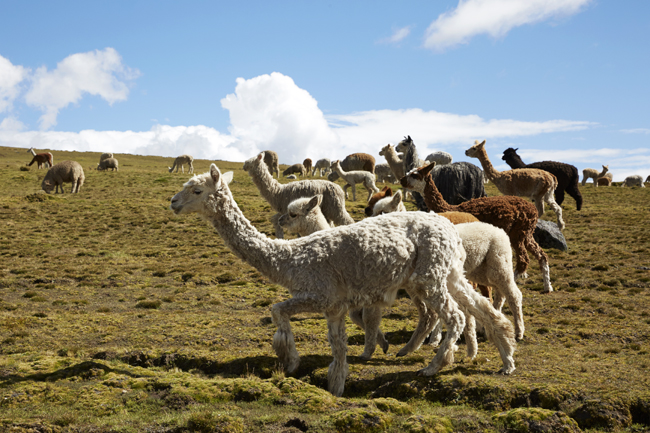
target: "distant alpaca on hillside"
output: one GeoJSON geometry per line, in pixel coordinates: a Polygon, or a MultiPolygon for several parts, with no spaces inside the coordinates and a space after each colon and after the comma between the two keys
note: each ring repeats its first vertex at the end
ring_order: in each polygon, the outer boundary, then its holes
{"type": "Polygon", "coordinates": [[[331,164],[332,171],[337,174],[345,180],[346,184],[343,188],[347,199],[348,197],[347,188],[351,186],[353,197],[353,201],[356,201],[356,184],[362,184],[368,191],[368,196],[366,200],[367,202],[373,193],[379,192],[379,190],[375,184],[375,174],[362,170],[346,171],[342,169],[340,161],[336,160],[331,164]]]}
{"type": "Polygon", "coordinates": [[[627,177],[626,177],[624,181],[621,186],[622,187],[626,187],[638,186],[642,188],[644,188],[643,178],[639,175],[632,175],[627,177]]]}
{"type": "Polygon", "coordinates": [[[583,171],[583,175],[582,186],[584,186],[588,179],[593,179],[594,186],[597,187],[597,179],[603,177],[608,171],[608,166],[602,164],[602,170],[600,173],[596,170],[591,168],[585,168],[583,171]]]}
{"type": "Polygon", "coordinates": [[[184,165],[188,165],[189,167],[188,173],[190,174],[193,173],[193,157],[189,155],[181,155],[176,158],[174,162],[172,167],[168,167],[169,173],[172,173],[175,169],[177,173],[180,167],[182,173],[184,173],[184,165]]]}
{"type": "Polygon", "coordinates": [[[29,164],[26,165],[31,166],[36,162],[39,170],[44,167],[53,167],[53,155],[49,152],[36,154],[33,147],[27,151],[33,155],[33,158],[29,164]]]}
{"type": "MultiPolygon", "coordinates": [[[[355,171],[360,170],[367,171],[374,174],[375,170],[375,160],[373,156],[365,153],[355,153],[348,156],[340,162],[341,168],[345,171],[355,171]]],[[[339,177],[338,173],[332,171],[327,177],[329,181],[335,182],[339,177]]]]}
{"type": "Polygon", "coordinates": [[[312,165],[312,161],[310,158],[306,158],[302,163],[306,171],[305,176],[312,176],[312,172],[313,168],[312,165]]]}

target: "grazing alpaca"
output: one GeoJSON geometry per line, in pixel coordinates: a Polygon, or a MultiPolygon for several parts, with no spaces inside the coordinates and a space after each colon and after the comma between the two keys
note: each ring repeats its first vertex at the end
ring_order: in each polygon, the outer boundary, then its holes
{"type": "Polygon", "coordinates": [[[113,154],[111,153],[104,153],[100,155],[100,162],[104,160],[109,158],[113,158],[113,154]]]}
{"type": "Polygon", "coordinates": [[[104,159],[99,162],[101,163],[98,163],[97,170],[101,171],[106,170],[107,172],[109,168],[113,171],[118,171],[118,160],[114,158],[110,158],[104,159]]]}
{"type": "Polygon", "coordinates": [[[307,172],[303,164],[298,163],[290,166],[286,169],[284,170],[282,174],[283,176],[287,176],[292,174],[296,174],[300,176],[305,177],[307,172]]]}
{"type": "Polygon", "coordinates": [[[544,284],[544,292],[548,293],[553,291],[551,284],[548,257],[533,237],[538,218],[537,210],[533,204],[523,199],[513,196],[504,196],[477,198],[453,207],[445,202],[438,190],[430,175],[431,165],[413,171],[400,180],[403,187],[416,190],[422,193],[428,207],[435,212],[442,212],[457,211],[470,213],[483,222],[491,224],[504,230],[509,237],[511,245],[516,257],[515,278],[519,276],[525,277],[529,261],[527,250],[531,252],[539,262],[544,284]]]}
{"type": "Polygon", "coordinates": [[[480,168],[473,164],[464,161],[440,166],[436,165],[431,172],[431,176],[439,191],[442,195],[446,202],[452,205],[456,205],[475,198],[486,197],[484,177],[483,172],[480,168]]]}
{"type": "Polygon", "coordinates": [[[380,150],[379,155],[384,156],[394,175],[398,180],[402,178],[405,173],[403,160],[399,156],[391,144],[389,143],[380,150]]]}
{"type": "Polygon", "coordinates": [[[316,172],[317,170],[318,172],[320,177],[329,172],[330,170],[331,163],[330,159],[324,158],[323,159],[319,159],[314,166],[312,173],[312,176],[314,176],[316,172]]]}
{"type": "Polygon", "coordinates": [[[344,171],[339,160],[335,160],[331,165],[332,171],[345,180],[346,184],[343,188],[347,200],[348,197],[347,188],[351,186],[353,197],[353,201],[356,201],[356,184],[362,184],[368,191],[368,196],[366,200],[367,202],[369,200],[372,194],[379,192],[379,190],[375,184],[375,175],[367,171],[360,170],[350,171],[344,171]]]}
{"type": "Polygon", "coordinates": [[[36,161],[38,169],[42,169],[45,164],[48,168],[53,166],[53,156],[50,152],[42,153],[37,154],[32,146],[27,152],[32,154],[33,158],[29,164],[26,165],[30,166],[33,165],[36,161]]]}
{"type": "Polygon", "coordinates": [[[436,162],[436,165],[439,166],[449,164],[451,164],[453,159],[452,155],[446,152],[441,151],[437,151],[428,155],[425,159],[426,162],[436,162]]]}
{"type": "Polygon", "coordinates": [[[597,187],[597,179],[603,177],[608,171],[608,166],[602,164],[602,170],[600,173],[596,170],[591,168],[587,168],[583,170],[583,175],[582,186],[584,186],[589,178],[593,179],[594,186],[597,187]]]}
{"type": "Polygon", "coordinates": [[[279,163],[279,159],[277,153],[271,150],[264,150],[264,163],[268,166],[268,170],[271,175],[276,174],[276,178],[280,177],[279,163]]]}
{"type": "MultiPolygon", "coordinates": [[[[262,234],[246,219],[234,200],[227,184],[228,180],[213,163],[208,173],[192,177],[171,200],[171,208],[175,214],[197,213],[213,225],[231,251],[254,267],[273,282],[287,288],[293,298],[272,306],[272,320],[277,327],[272,346],[287,372],[295,372],[300,362],[291,327],[290,316],[301,313],[323,313],[328,323],[328,337],[334,359],[328,370],[328,389],[333,395],[342,396],[348,368],[346,357],[347,337],[345,330],[345,316],[350,308],[387,306],[393,302],[399,289],[405,289],[413,299],[417,299],[429,310],[433,311],[445,322],[448,332],[433,360],[419,374],[429,376],[436,374],[445,366],[453,363],[455,344],[466,322],[457,301],[470,312],[483,320],[488,335],[494,338],[504,362],[503,373],[510,373],[515,370],[513,355],[515,345],[510,322],[483,298],[472,290],[463,276],[462,264],[464,251],[456,231],[449,221],[435,215],[414,212],[392,214],[364,220],[356,224],[338,227],[293,240],[272,240],[262,234]]],[[[426,336],[432,323],[421,321],[411,339],[417,347],[426,336]]],[[[369,323],[369,331],[378,329],[379,317],[369,323]]],[[[421,312],[421,319],[426,319],[426,312],[421,312]]]]}
{"type": "Polygon", "coordinates": [[[525,164],[516,151],[519,149],[508,148],[503,153],[502,159],[513,169],[524,168],[534,168],[543,170],[553,174],[556,178],[558,182],[554,195],[556,203],[559,205],[563,204],[565,191],[576,201],[576,206],[577,210],[581,210],[583,199],[578,186],[579,182],[579,174],[578,170],[575,166],[561,162],[551,161],[543,161],[530,164],[525,164]]]}
{"type": "Polygon", "coordinates": [[[644,188],[643,178],[639,175],[633,175],[626,177],[624,181],[620,187],[624,187],[629,186],[627,187],[638,186],[644,188]]]}
{"type": "Polygon", "coordinates": [[[287,212],[287,207],[293,200],[303,197],[312,197],[318,194],[323,194],[322,209],[323,213],[329,222],[339,225],[353,224],[354,220],[350,216],[345,207],[345,194],[339,185],[323,180],[304,180],[281,185],[269,172],[268,168],[264,162],[264,151],[256,157],[247,160],[242,168],[247,171],[264,199],[270,204],[272,209],[277,212],[271,219],[276,231],[276,237],[283,238],[283,231],[278,221],[281,215],[287,212]]]}
{"type": "MultiPolygon", "coordinates": [[[[445,212],[438,214],[450,220],[455,226],[460,236],[467,255],[464,265],[466,276],[469,281],[478,285],[483,295],[489,297],[488,285],[496,289],[494,301],[496,309],[500,311],[506,299],[514,317],[516,340],[522,340],[524,332],[522,305],[522,294],[515,282],[512,270],[512,250],[508,236],[503,230],[490,224],[479,222],[477,218],[470,214],[462,212],[445,212]]],[[[406,211],[402,203],[401,190],[392,197],[387,197],[377,202],[373,210],[373,216],[393,212],[402,212],[406,211]]],[[[439,327],[437,335],[431,335],[435,346],[441,340],[439,327]]]]}
{"type": "Polygon", "coordinates": [[[181,155],[176,158],[172,167],[168,167],[169,173],[172,173],[175,168],[177,174],[179,167],[181,170],[184,174],[184,164],[189,166],[188,172],[189,174],[193,173],[193,157],[189,155],[181,155]]]}
{"type": "Polygon", "coordinates": [[[62,161],[51,167],[46,174],[42,182],[42,189],[49,194],[56,188],[55,193],[59,194],[59,186],[63,195],[64,192],[63,183],[72,183],[71,193],[78,193],[85,180],[85,177],[83,169],[81,165],[75,161],[62,161]]]}
{"type": "Polygon", "coordinates": [[[385,163],[379,163],[381,164],[376,164],[375,169],[376,182],[380,182],[387,183],[387,182],[394,183],[396,180],[391,169],[389,165],[385,163]]]}
{"type": "MultiPolygon", "coordinates": [[[[341,161],[341,166],[344,171],[355,171],[360,170],[367,171],[374,174],[375,170],[375,160],[373,156],[365,153],[356,153],[349,155],[341,161]]],[[[336,172],[331,172],[328,176],[328,180],[334,182],[340,177],[336,172]]],[[[331,169],[331,163],[330,166],[331,169]]]]}
{"type": "Polygon", "coordinates": [[[479,144],[478,139],[473,146],[465,152],[466,156],[477,158],[481,163],[485,174],[494,184],[501,193],[505,195],[530,197],[537,208],[539,217],[544,214],[544,202],[547,202],[556,214],[558,227],[563,230],[565,226],[562,216],[562,209],[554,200],[553,194],[557,186],[557,180],[554,175],[545,171],[538,169],[520,169],[501,172],[497,171],[492,165],[484,148],[485,140],[479,144]]]}
{"type": "Polygon", "coordinates": [[[306,172],[305,176],[309,175],[310,177],[312,174],[313,167],[312,165],[312,161],[310,158],[306,158],[303,162],[303,166],[304,166],[306,172]]]}

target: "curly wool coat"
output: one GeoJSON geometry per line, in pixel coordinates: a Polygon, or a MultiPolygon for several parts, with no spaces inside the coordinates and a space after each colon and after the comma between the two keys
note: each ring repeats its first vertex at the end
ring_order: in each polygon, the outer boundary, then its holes
{"type": "Polygon", "coordinates": [[[551,161],[543,161],[530,164],[525,164],[516,152],[517,149],[509,148],[503,152],[502,158],[512,169],[523,168],[537,168],[551,173],[557,177],[558,184],[554,192],[556,204],[561,205],[564,199],[565,192],[571,196],[576,202],[576,206],[577,210],[581,210],[583,199],[578,187],[579,177],[579,171],[575,166],[561,162],[551,161]]]}

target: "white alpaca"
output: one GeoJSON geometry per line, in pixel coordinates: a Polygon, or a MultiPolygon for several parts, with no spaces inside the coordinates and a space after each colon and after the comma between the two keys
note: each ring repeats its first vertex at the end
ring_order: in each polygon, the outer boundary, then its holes
{"type": "Polygon", "coordinates": [[[303,180],[281,185],[269,172],[267,165],[264,163],[265,153],[263,152],[245,162],[242,168],[248,172],[263,198],[270,204],[272,209],[277,212],[271,219],[275,229],[276,237],[283,238],[283,230],[278,221],[281,215],[287,212],[287,207],[293,200],[303,197],[312,197],[318,194],[323,194],[322,207],[323,213],[327,220],[337,225],[353,224],[354,220],[350,216],[345,207],[345,194],[339,185],[325,180],[303,180]]]}
{"type": "MultiPolygon", "coordinates": [[[[510,322],[481,296],[473,291],[463,276],[462,264],[465,254],[454,226],[443,217],[419,212],[396,213],[363,220],[356,224],[338,227],[293,240],[273,240],[260,233],[244,216],[234,200],[227,184],[232,175],[225,177],[213,163],[208,173],[193,176],[171,200],[171,209],[177,214],[197,213],[212,224],[230,249],[273,282],[287,288],[293,298],[272,306],[272,318],[278,329],[273,340],[273,347],[283,366],[291,373],[297,369],[299,361],[289,317],[299,313],[323,313],[328,323],[328,336],[334,359],[328,370],[328,389],[336,396],[342,395],[348,368],[346,359],[347,337],[345,330],[345,316],[350,308],[390,305],[401,288],[439,315],[445,323],[448,331],[435,357],[419,374],[431,376],[453,362],[456,341],[465,324],[465,319],[454,298],[472,313],[484,319],[488,336],[494,337],[504,362],[503,372],[510,373],[515,369],[513,355],[515,345],[510,322]]],[[[426,312],[421,312],[421,320],[409,343],[419,346],[434,325],[426,321],[426,312]]]]}
{"type": "Polygon", "coordinates": [[[330,159],[325,158],[317,160],[313,168],[312,175],[313,177],[318,170],[318,172],[320,177],[321,177],[326,174],[330,171],[331,162],[330,159]]]}
{"type": "Polygon", "coordinates": [[[536,206],[539,216],[544,215],[544,202],[548,203],[556,215],[558,227],[562,230],[566,227],[562,217],[562,209],[555,201],[554,196],[554,192],[557,186],[557,178],[552,174],[544,170],[527,168],[517,169],[500,172],[495,169],[491,163],[484,148],[485,140],[480,143],[476,140],[474,145],[465,152],[466,156],[478,158],[481,163],[485,174],[494,184],[502,194],[523,197],[530,197],[536,206]]]}
{"type": "Polygon", "coordinates": [[[388,182],[393,183],[397,182],[390,167],[387,163],[381,163],[375,165],[375,172],[376,182],[381,182],[386,183],[388,182]]]}
{"type": "Polygon", "coordinates": [[[453,159],[452,155],[446,152],[441,151],[437,151],[428,155],[425,160],[427,162],[436,162],[437,165],[443,165],[452,163],[453,159]]]}
{"type": "Polygon", "coordinates": [[[597,179],[603,177],[608,171],[608,165],[602,165],[603,170],[599,173],[596,169],[589,168],[583,169],[583,179],[581,183],[583,187],[589,179],[593,179],[594,186],[597,187],[597,179]]]}
{"type": "Polygon", "coordinates": [[[379,155],[384,157],[389,165],[394,175],[397,180],[398,180],[405,176],[404,165],[402,158],[398,155],[393,146],[389,143],[380,150],[379,155]]]}
{"type": "Polygon", "coordinates": [[[100,155],[100,162],[106,159],[113,158],[113,153],[104,153],[100,155]]]}
{"type": "Polygon", "coordinates": [[[645,187],[644,185],[642,176],[638,175],[633,175],[626,177],[624,181],[620,187],[624,187],[629,186],[627,187],[638,186],[643,188],[645,187]]]}
{"type": "MultiPolygon", "coordinates": [[[[506,299],[514,318],[516,340],[522,340],[524,333],[524,326],[522,306],[522,294],[515,282],[513,271],[512,256],[512,250],[508,236],[503,230],[490,224],[479,222],[472,222],[454,225],[460,236],[467,256],[463,266],[468,280],[479,285],[490,286],[494,288],[494,306],[500,312],[506,299]]],[[[378,215],[384,213],[405,211],[402,202],[401,191],[397,191],[394,197],[387,197],[377,202],[373,211],[373,215],[378,215]]],[[[440,342],[440,329],[436,328],[438,336],[432,335],[432,342],[440,342]]]]}
{"type": "Polygon", "coordinates": [[[347,188],[351,186],[353,197],[353,201],[356,201],[356,184],[362,184],[368,191],[368,196],[366,200],[367,202],[373,194],[379,192],[379,190],[375,184],[375,174],[362,170],[348,171],[344,171],[341,166],[340,161],[336,159],[331,166],[332,170],[345,180],[346,184],[343,188],[346,198],[348,198],[347,188]]]}
{"type": "Polygon", "coordinates": [[[193,157],[189,155],[181,155],[176,158],[174,162],[172,167],[168,167],[169,173],[172,173],[174,169],[178,172],[180,167],[182,173],[184,173],[184,164],[189,166],[188,172],[189,174],[193,173],[193,157]]]}

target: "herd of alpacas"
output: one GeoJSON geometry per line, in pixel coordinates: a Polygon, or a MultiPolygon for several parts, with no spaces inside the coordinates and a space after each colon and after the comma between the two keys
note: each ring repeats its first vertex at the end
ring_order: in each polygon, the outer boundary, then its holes
{"type": "MultiPolygon", "coordinates": [[[[392,304],[401,288],[408,293],[418,313],[418,323],[408,343],[396,353],[402,357],[417,350],[424,343],[439,347],[434,359],[417,374],[430,377],[454,362],[457,339],[464,333],[469,358],[477,356],[476,321],[499,353],[503,364],[500,373],[509,374],[515,370],[514,354],[516,343],[524,337],[522,294],[515,281],[526,276],[530,252],[539,261],[545,293],[552,292],[548,257],[532,236],[546,203],[554,210],[560,231],[565,228],[561,206],[566,191],[575,201],[578,211],[583,205],[577,168],[566,163],[546,161],[526,165],[512,148],[505,150],[502,158],[513,170],[498,172],[492,165],[482,142],[477,141],[464,154],[478,159],[483,169],[467,162],[452,163],[452,155],[437,151],[421,161],[410,135],[395,146],[387,144],[379,153],[387,162],[379,165],[371,155],[357,152],[341,160],[320,159],[314,163],[309,158],[284,170],[282,176],[304,177],[327,176],[327,179],[304,179],[284,184],[279,182],[280,172],[277,154],[269,149],[244,162],[243,168],[275,213],[271,218],[276,240],[261,234],[241,212],[229,188],[233,172],[222,173],[214,163],[206,174],[195,174],[171,200],[170,208],[176,215],[196,213],[213,225],[231,251],[273,282],[287,288],[292,297],[271,307],[272,319],[277,329],[271,345],[288,374],[296,371],[300,361],[290,323],[291,316],[301,313],[324,313],[333,360],[328,369],[328,389],[334,396],[342,395],[348,370],[347,355],[346,315],[366,333],[362,360],[370,360],[378,344],[385,354],[390,346],[380,328],[382,311],[392,304]],[[351,189],[354,202],[358,183],[368,191],[366,218],[356,223],[346,210],[347,188],[351,189]],[[492,182],[503,195],[488,198],[483,184],[492,182]],[[409,194],[421,211],[407,212],[403,203],[409,194]],[[378,189],[377,182],[398,182],[403,189],[393,192],[390,186],[378,189]],[[513,315],[514,326],[501,311],[506,301],[513,315]],[[285,232],[300,236],[293,239],[284,239],[285,232]],[[335,181],[340,177],[346,183],[342,189],[335,181]],[[443,340],[442,325],[448,329],[443,340]]],[[[29,149],[38,165],[50,165],[41,186],[46,193],[63,191],[63,183],[72,183],[72,192],[78,192],[85,180],[82,166],[73,160],[53,164],[52,153],[38,154],[29,149]]],[[[592,178],[595,186],[611,184],[612,177],[605,164],[602,171],[584,169],[582,185],[592,178]]],[[[176,158],[169,172],[187,167],[189,174],[193,174],[193,157],[186,154],[176,158]]],[[[96,170],[118,170],[118,161],[107,152],[101,156],[96,170]]],[[[645,186],[641,176],[629,176],[621,186],[645,186]]]]}

